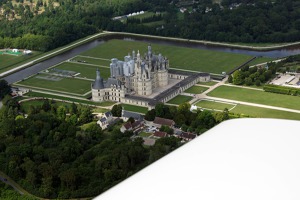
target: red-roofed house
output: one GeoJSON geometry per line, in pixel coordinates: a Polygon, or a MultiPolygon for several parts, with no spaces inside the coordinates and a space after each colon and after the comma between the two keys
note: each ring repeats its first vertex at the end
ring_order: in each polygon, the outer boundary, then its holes
{"type": "Polygon", "coordinates": [[[136,131],[140,128],[143,127],[144,124],[143,121],[135,121],[134,123],[128,122],[122,125],[122,128],[121,126],[120,130],[123,134],[125,131],[132,131],[130,130],[136,131]]]}
{"type": "Polygon", "coordinates": [[[162,138],[166,137],[167,135],[167,133],[165,132],[159,131],[155,131],[153,135],[153,137],[162,138]]]}
{"type": "Polygon", "coordinates": [[[164,118],[156,117],[155,118],[153,122],[154,123],[158,125],[159,127],[163,125],[171,127],[175,125],[175,122],[172,120],[164,118]]]}

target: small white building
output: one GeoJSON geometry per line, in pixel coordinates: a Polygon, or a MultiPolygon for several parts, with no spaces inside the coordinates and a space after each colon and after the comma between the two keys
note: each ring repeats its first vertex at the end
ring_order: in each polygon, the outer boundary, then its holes
{"type": "Polygon", "coordinates": [[[99,118],[99,121],[98,119],[97,123],[102,129],[106,129],[113,121],[113,117],[111,112],[110,111],[105,113],[99,118]]]}
{"type": "Polygon", "coordinates": [[[30,50],[24,50],[23,53],[24,55],[28,55],[32,54],[32,51],[30,50]]]}
{"type": "Polygon", "coordinates": [[[12,49],[12,52],[16,53],[20,51],[17,49],[12,49]]]}

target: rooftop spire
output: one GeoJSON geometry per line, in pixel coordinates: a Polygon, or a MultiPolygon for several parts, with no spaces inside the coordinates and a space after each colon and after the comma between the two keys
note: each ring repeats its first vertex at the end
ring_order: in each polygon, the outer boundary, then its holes
{"type": "Polygon", "coordinates": [[[103,89],[104,87],[103,78],[101,78],[100,72],[99,68],[97,68],[96,73],[96,79],[94,83],[93,84],[93,89],[103,89]]]}

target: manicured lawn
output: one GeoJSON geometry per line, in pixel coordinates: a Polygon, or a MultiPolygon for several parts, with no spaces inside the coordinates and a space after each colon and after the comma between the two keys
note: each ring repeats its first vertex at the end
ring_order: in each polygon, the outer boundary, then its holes
{"type": "Polygon", "coordinates": [[[140,135],[138,136],[144,137],[148,137],[152,135],[152,133],[142,132],[138,134],[140,135]]]}
{"type": "Polygon", "coordinates": [[[77,60],[75,61],[81,60],[79,61],[84,61],[88,64],[93,64],[103,66],[109,67],[109,66],[111,62],[112,61],[104,59],[98,58],[89,58],[80,56],[77,56],[71,60],[77,60]]]}
{"type": "Polygon", "coordinates": [[[31,55],[25,55],[15,56],[11,55],[3,54],[0,53],[0,73],[1,73],[12,68],[9,67],[13,65],[29,59],[34,57],[42,53],[38,52],[33,52],[33,54],[31,55]]]}
{"type": "Polygon", "coordinates": [[[258,64],[272,61],[273,59],[274,61],[274,58],[262,57],[258,57],[260,58],[256,58],[256,59],[252,61],[248,64],[249,66],[258,64]]]}
{"type": "Polygon", "coordinates": [[[211,81],[207,82],[198,82],[197,84],[203,85],[212,86],[218,83],[219,82],[214,81],[211,81]]]}
{"type": "Polygon", "coordinates": [[[290,119],[293,120],[300,120],[300,115],[299,113],[295,113],[283,111],[276,110],[264,108],[250,106],[242,105],[238,104],[234,109],[229,112],[233,113],[237,113],[245,115],[249,115],[250,117],[269,118],[290,119]]]}
{"type": "Polygon", "coordinates": [[[122,104],[122,106],[125,110],[134,112],[143,113],[144,113],[144,114],[148,112],[148,108],[144,107],[138,106],[127,104],[122,104]]]}
{"type": "Polygon", "coordinates": [[[248,89],[232,87],[228,86],[220,86],[208,94],[210,96],[218,97],[235,100],[249,102],[268,105],[287,108],[300,110],[300,97],[287,95],[271,93],[267,92],[248,89]]]}
{"type": "Polygon", "coordinates": [[[44,75],[40,74],[20,82],[18,82],[18,84],[31,87],[36,87],[41,88],[46,90],[50,90],[73,93],[77,94],[82,95],[90,91],[91,89],[91,81],[84,80],[72,78],[64,78],[58,81],[47,80],[43,79],[37,78],[37,76],[46,76],[44,75]]]}
{"type": "Polygon", "coordinates": [[[191,87],[184,91],[184,92],[194,94],[199,94],[207,90],[208,88],[207,87],[197,86],[193,86],[191,87]]]}
{"type": "Polygon", "coordinates": [[[114,102],[107,101],[105,102],[95,102],[87,100],[83,100],[74,98],[65,97],[54,95],[41,93],[35,92],[29,92],[25,94],[27,95],[25,96],[36,97],[42,97],[52,99],[52,98],[55,99],[65,100],[68,101],[80,103],[93,105],[100,106],[110,106],[116,103],[114,102]]]}
{"type": "Polygon", "coordinates": [[[110,110],[107,109],[101,108],[95,108],[91,111],[94,113],[104,113],[110,110]]]}
{"type": "MultiPolygon", "coordinates": [[[[224,71],[226,72],[243,63],[253,57],[247,55],[241,54],[237,54],[222,52],[181,47],[167,45],[151,44],[152,48],[155,53],[161,53],[169,59],[171,68],[184,69],[197,71],[210,72],[220,74],[224,71]]],[[[143,55],[147,50],[148,43],[144,42],[134,41],[127,41],[114,39],[106,42],[105,43],[87,51],[81,54],[82,55],[107,59],[116,58],[123,60],[125,55],[128,55],[128,52],[135,50],[136,54],[139,49],[141,55],[143,55]]]]}
{"type": "Polygon", "coordinates": [[[81,74],[77,76],[80,77],[85,77],[91,79],[95,79],[96,77],[96,69],[99,68],[100,72],[102,78],[107,79],[110,75],[110,70],[111,69],[98,66],[93,66],[89,65],[81,64],[70,62],[65,62],[61,64],[56,66],[55,68],[60,69],[66,70],[73,71],[80,73],[81,74]]]}
{"type": "Polygon", "coordinates": [[[191,96],[179,95],[177,96],[166,103],[174,104],[178,105],[183,103],[185,102],[189,102],[192,98],[191,96]]]}
{"type": "Polygon", "coordinates": [[[203,108],[212,109],[218,110],[222,110],[222,112],[225,108],[230,109],[234,107],[236,105],[226,103],[224,102],[219,102],[204,100],[202,100],[198,102],[197,101],[196,106],[203,108]]]}

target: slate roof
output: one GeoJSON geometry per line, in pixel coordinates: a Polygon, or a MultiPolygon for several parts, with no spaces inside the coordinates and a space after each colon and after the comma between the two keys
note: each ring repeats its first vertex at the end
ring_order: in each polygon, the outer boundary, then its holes
{"type": "Polygon", "coordinates": [[[109,111],[105,113],[106,118],[107,118],[113,115],[112,114],[110,111],[109,111]]]}
{"type": "Polygon", "coordinates": [[[111,86],[112,85],[121,86],[121,82],[117,79],[113,78],[108,78],[105,84],[106,88],[110,88],[111,86]]]}
{"type": "Polygon", "coordinates": [[[122,115],[122,117],[129,118],[131,117],[135,119],[136,120],[140,121],[143,120],[143,116],[141,114],[133,112],[128,112],[130,111],[123,110],[122,115]]]}
{"type": "Polygon", "coordinates": [[[102,117],[100,120],[100,122],[105,122],[106,120],[106,118],[102,117]]]}
{"type": "Polygon", "coordinates": [[[153,123],[163,125],[171,126],[175,124],[176,123],[172,120],[158,117],[155,117],[154,121],[153,122],[153,123]]]}
{"type": "Polygon", "coordinates": [[[92,88],[95,89],[102,89],[104,88],[103,79],[100,74],[100,72],[98,68],[97,67],[96,75],[96,79],[92,85],[92,88]]]}

